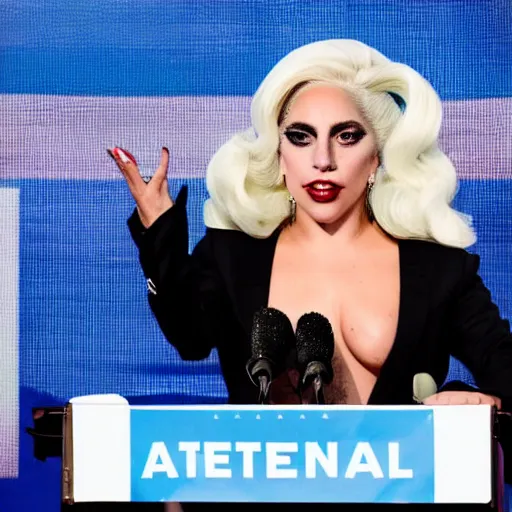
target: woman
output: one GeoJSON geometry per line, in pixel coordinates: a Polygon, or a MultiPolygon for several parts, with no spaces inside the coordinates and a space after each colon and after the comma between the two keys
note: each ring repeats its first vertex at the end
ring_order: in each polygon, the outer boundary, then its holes
{"type": "MultiPolygon", "coordinates": [[[[312,43],[290,53],[274,67],[255,94],[252,105],[252,129],[231,139],[214,156],[207,170],[208,200],[205,205],[206,234],[189,256],[186,211],[186,189],[182,189],[174,202],[169,195],[166,178],[169,155],[164,148],[159,168],[149,183],[141,180],[134,157],[117,147],[112,153],[138,206],[128,222],[148,284],[149,302],[164,334],[184,359],[202,360],[217,348],[231,403],[254,403],[258,395],[244,367],[250,355],[250,335],[254,313],[267,304],[285,312],[294,326],[301,315],[314,310],[329,318],[335,336],[334,381],[326,391],[327,403],[366,404],[413,404],[412,383],[415,373],[428,372],[441,388],[447,374],[450,354],[462,361],[473,373],[481,390],[441,391],[425,400],[427,404],[487,403],[498,406],[512,394],[512,340],[508,322],[501,318],[478,274],[479,258],[463,250],[476,240],[467,218],[450,207],[456,188],[456,173],[450,161],[437,145],[441,119],[441,102],[432,87],[410,67],[392,62],[362,43],[343,39],[312,43]]],[[[280,403],[294,400],[278,386],[274,385],[274,401],[280,403]]],[[[285,391],[288,376],[279,379],[285,391]]]]}

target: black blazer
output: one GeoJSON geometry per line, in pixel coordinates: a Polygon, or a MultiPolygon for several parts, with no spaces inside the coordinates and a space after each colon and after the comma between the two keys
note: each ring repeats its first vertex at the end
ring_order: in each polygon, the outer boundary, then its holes
{"type": "MultiPolygon", "coordinates": [[[[135,210],[128,222],[131,234],[138,248],[143,271],[150,284],[149,303],[163,333],[184,360],[202,360],[216,347],[231,403],[257,403],[257,389],[250,381],[244,367],[250,356],[250,334],[255,310],[267,305],[272,264],[279,231],[266,239],[256,239],[240,231],[209,228],[190,256],[186,210],[187,188],[183,187],[177,197],[174,206],[160,217],[148,230],[144,229],[135,210]]],[[[400,270],[400,305],[396,338],[369,398],[369,404],[412,404],[412,380],[415,373],[426,372],[432,375],[440,388],[446,379],[450,354],[468,367],[482,391],[501,397],[507,401],[512,395],[512,339],[509,322],[502,317],[478,274],[479,257],[462,250],[422,241],[399,240],[400,270]]]]}
{"type": "MultiPolygon", "coordinates": [[[[175,205],[145,231],[135,210],[128,222],[131,234],[139,250],[140,262],[150,290],[148,294],[149,303],[163,333],[184,360],[202,360],[216,347],[231,404],[257,403],[257,389],[250,381],[244,366],[250,356],[250,337],[254,312],[267,305],[272,264],[279,231],[265,239],[256,239],[240,231],[208,228],[190,256],[186,210],[187,188],[183,187],[176,198],[175,205]]],[[[502,318],[488,291],[478,274],[479,257],[465,251],[418,240],[399,240],[400,268],[400,305],[396,338],[369,398],[369,404],[391,405],[412,403],[412,380],[415,373],[426,372],[433,376],[439,389],[446,380],[450,354],[468,367],[482,391],[498,396],[508,402],[512,394],[512,339],[509,322],[502,318]]]]}
{"type": "MultiPolygon", "coordinates": [[[[174,206],[164,214],[146,231],[135,211],[128,221],[130,232],[139,250],[140,262],[148,284],[149,303],[163,333],[184,360],[199,360],[207,358],[213,348],[217,349],[231,404],[257,403],[257,389],[250,381],[244,366],[250,356],[250,337],[254,312],[267,305],[272,264],[279,231],[266,239],[256,239],[240,231],[209,229],[190,255],[186,209],[187,188],[183,187],[177,197],[174,206]]],[[[432,375],[440,388],[444,382],[448,371],[450,354],[464,363],[473,374],[482,391],[501,397],[507,404],[512,394],[512,338],[508,321],[501,318],[497,308],[478,274],[479,258],[465,251],[423,241],[399,240],[400,270],[400,306],[396,338],[369,398],[369,404],[412,404],[412,381],[415,373],[426,372],[432,375]]],[[[184,510],[204,510],[208,505],[184,504],[184,510]]],[[[442,510],[440,506],[414,506],[414,510],[442,510]]],[[[464,505],[464,511],[486,509],[486,507],[464,505]]],[[[394,506],[379,506],[379,510],[394,510],[394,506]]],[[[349,510],[359,510],[362,506],[348,505],[349,510]]],[[[262,509],[260,504],[252,506],[251,510],[262,509]]],[[[341,505],[331,505],[330,509],[340,509],[341,505]]],[[[274,507],[283,511],[283,503],[274,507]]],[[[236,504],[228,509],[240,510],[236,504]]],[[[288,509],[297,510],[297,503],[288,509]]]]}

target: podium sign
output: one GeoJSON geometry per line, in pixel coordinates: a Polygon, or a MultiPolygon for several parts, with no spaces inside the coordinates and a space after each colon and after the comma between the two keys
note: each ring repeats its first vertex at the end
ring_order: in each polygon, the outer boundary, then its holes
{"type": "Polygon", "coordinates": [[[416,503],[489,503],[492,499],[492,409],[486,406],[393,407],[335,406],[130,406],[122,397],[108,395],[101,397],[82,397],[71,401],[71,419],[67,437],[73,438],[65,447],[65,484],[69,501],[206,502],[416,503]]]}
{"type": "Polygon", "coordinates": [[[433,411],[427,410],[392,411],[388,410],[298,409],[277,409],[270,410],[252,409],[240,410],[131,410],[131,498],[136,501],[228,501],[251,502],[432,502],[434,498],[434,468],[433,411]]]}

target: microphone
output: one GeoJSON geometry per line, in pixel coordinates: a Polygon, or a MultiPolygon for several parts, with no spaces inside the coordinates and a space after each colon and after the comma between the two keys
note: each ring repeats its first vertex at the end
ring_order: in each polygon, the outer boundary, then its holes
{"type": "Polygon", "coordinates": [[[296,335],[296,342],[298,366],[302,376],[302,385],[304,390],[312,384],[314,391],[317,404],[325,404],[323,389],[324,384],[328,384],[332,382],[333,378],[332,358],[334,354],[334,336],[331,325],[327,318],[317,312],[312,312],[302,315],[297,322],[296,335]]]}
{"type": "Polygon", "coordinates": [[[254,314],[253,327],[251,335],[251,357],[245,367],[253,384],[259,387],[259,404],[268,404],[270,386],[275,375],[279,374],[284,368],[289,351],[294,347],[294,332],[290,321],[284,313],[274,308],[264,307],[254,314]]]}
{"type": "Polygon", "coordinates": [[[419,373],[414,376],[413,381],[413,400],[420,404],[429,397],[437,393],[437,385],[435,381],[431,375],[427,373],[419,373]]]}

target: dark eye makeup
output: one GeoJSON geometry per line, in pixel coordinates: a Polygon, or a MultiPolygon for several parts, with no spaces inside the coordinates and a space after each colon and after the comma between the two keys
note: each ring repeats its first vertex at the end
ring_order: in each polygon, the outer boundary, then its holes
{"type": "MultiPolygon", "coordinates": [[[[346,121],[332,126],[329,133],[330,137],[336,137],[336,139],[341,145],[350,146],[358,143],[366,134],[365,129],[356,121],[346,121]]],[[[317,132],[315,128],[305,123],[298,122],[288,125],[284,131],[284,135],[293,145],[301,147],[309,145],[312,141],[312,139],[317,137],[317,132]]]]}

